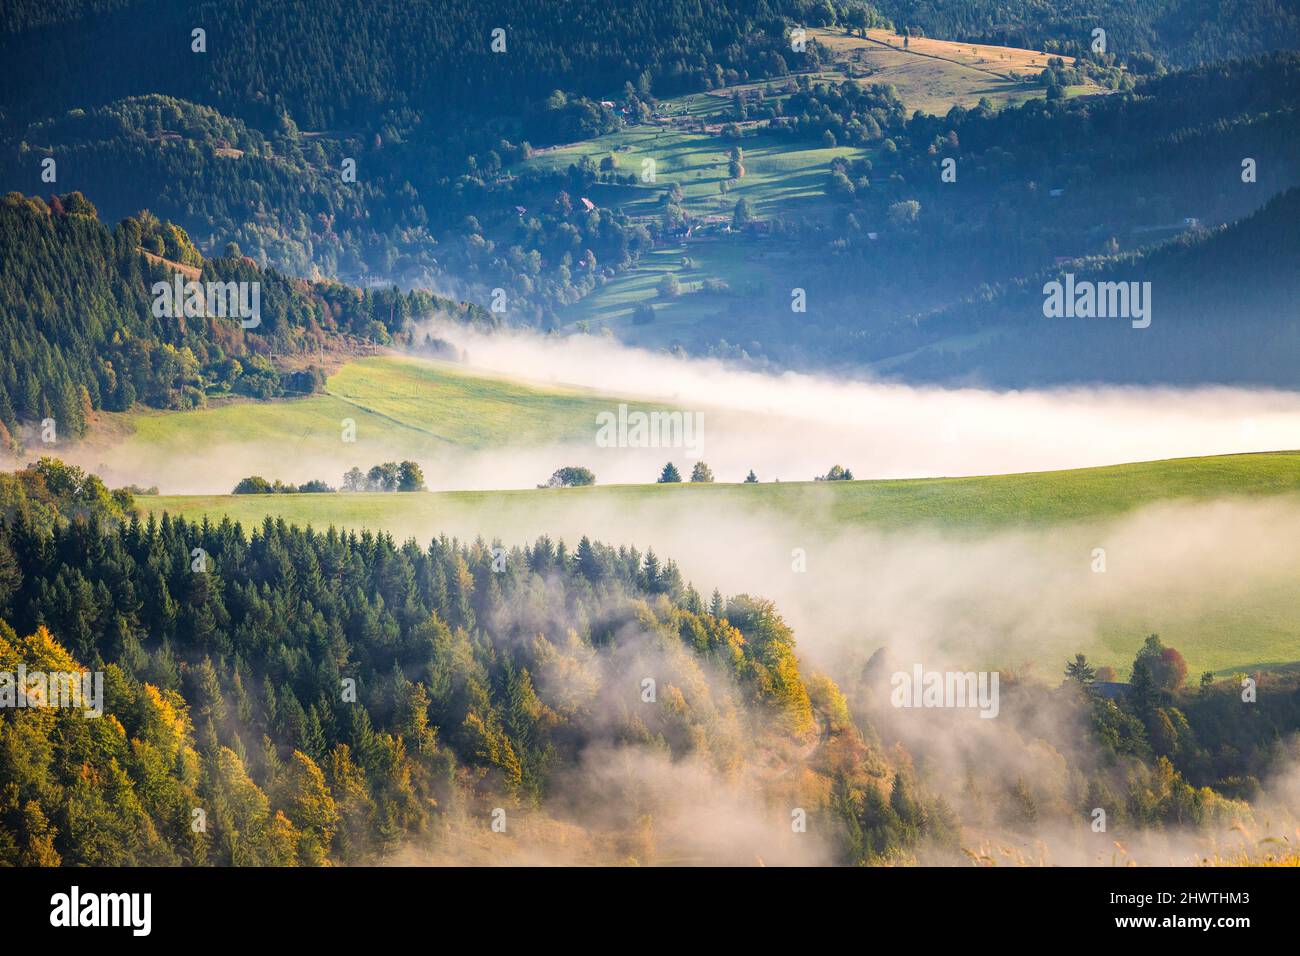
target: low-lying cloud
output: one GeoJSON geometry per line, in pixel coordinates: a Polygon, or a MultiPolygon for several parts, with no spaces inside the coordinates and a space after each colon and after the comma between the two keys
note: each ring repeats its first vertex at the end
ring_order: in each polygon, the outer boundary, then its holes
{"type": "MultiPolygon", "coordinates": [[[[838,461],[861,478],[956,476],[1075,468],[1126,462],[1300,447],[1300,393],[1215,387],[1198,389],[1109,387],[999,392],[969,388],[921,387],[787,372],[783,374],[744,371],[715,360],[682,358],[626,347],[605,336],[544,337],[528,332],[480,333],[462,326],[433,324],[428,331],[454,345],[470,366],[483,371],[544,383],[579,385],[608,395],[629,396],[705,414],[703,454],[721,480],[740,480],[751,467],[765,480],[809,480],[838,461]]],[[[611,481],[646,480],[646,465],[673,456],[619,448],[622,455],[591,456],[611,481]],[[619,457],[636,459],[635,477],[620,466],[619,457]]]]}
{"type": "MultiPolygon", "coordinates": [[[[790,372],[782,374],[746,371],[716,360],[683,358],[626,347],[605,336],[554,337],[518,331],[487,334],[432,319],[420,330],[453,345],[465,371],[545,385],[576,386],[613,417],[624,400],[631,411],[675,408],[703,426],[671,447],[644,447],[636,434],[612,447],[589,403],[574,409],[566,439],[542,443],[529,436],[530,408],[518,408],[519,437],[491,447],[471,447],[439,439],[435,427],[359,427],[355,444],[342,442],[340,422],[316,421],[303,432],[269,437],[262,421],[247,441],[215,441],[198,426],[184,449],[92,436],[91,444],[46,446],[32,439],[28,458],[49,452],[97,471],[112,483],[158,484],[164,493],[222,494],[249,473],[294,484],[317,478],[336,485],[347,468],[409,458],[423,465],[430,490],[484,490],[535,487],[561,465],[586,465],[602,484],[651,483],[670,459],[687,478],[696,459],[705,460],[718,481],[741,482],[752,468],[761,481],[807,481],[840,463],[860,478],[959,476],[1075,468],[1133,461],[1300,448],[1300,393],[1215,387],[1199,389],[1109,387],[1001,392],[968,388],[922,387],[790,372]]],[[[340,413],[365,418],[365,411],[341,407],[340,413]]]]}

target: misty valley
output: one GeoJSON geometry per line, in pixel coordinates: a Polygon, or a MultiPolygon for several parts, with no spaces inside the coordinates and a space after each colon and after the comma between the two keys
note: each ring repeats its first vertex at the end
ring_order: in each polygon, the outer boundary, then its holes
{"type": "MultiPolygon", "coordinates": [[[[524,910],[569,900],[569,873],[617,869],[603,890],[620,898],[630,868],[821,867],[828,886],[873,896],[897,923],[943,899],[951,926],[999,913],[1017,927],[1237,929],[1286,925],[1282,872],[1300,864],[1300,17],[1284,3],[1140,1],[658,0],[533,2],[12,0],[0,16],[0,869],[12,908],[49,930],[172,938],[193,899],[210,900],[219,939],[268,919],[313,932],[348,910],[429,906],[423,867],[458,867],[454,893],[524,910]],[[526,867],[549,867],[546,892],[512,883],[526,867]],[[997,885],[970,869],[1034,870],[997,885]]],[[[705,872],[718,906],[750,913],[761,894],[705,872]]]]}

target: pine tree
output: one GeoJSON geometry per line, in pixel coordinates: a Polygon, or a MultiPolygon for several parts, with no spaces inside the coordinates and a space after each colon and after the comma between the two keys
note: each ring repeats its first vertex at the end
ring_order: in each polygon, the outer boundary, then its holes
{"type": "Polygon", "coordinates": [[[1065,671],[1066,678],[1084,686],[1094,683],[1096,679],[1096,671],[1088,662],[1085,655],[1078,653],[1072,662],[1068,662],[1065,671]]]}
{"type": "Polygon", "coordinates": [[[303,750],[311,759],[319,764],[324,760],[327,750],[327,744],[324,732],[316,706],[314,704],[308,707],[307,721],[303,741],[303,750]]]}
{"type": "Polygon", "coordinates": [[[580,541],[576,553],[576,562],[578,570],[585,578],[593,583],[599,582],[604,576],[604,569],[594,548],[589,538],[584,535],[580,541]]]}
{"type": "Polygon", "coordinates": [[[652,549],[647,549],[644,560],[644,566],[641,576],[641,588],[650,593],[658,593],[660,588],[660,582],[661,573],[659,560],[652,549]]]}

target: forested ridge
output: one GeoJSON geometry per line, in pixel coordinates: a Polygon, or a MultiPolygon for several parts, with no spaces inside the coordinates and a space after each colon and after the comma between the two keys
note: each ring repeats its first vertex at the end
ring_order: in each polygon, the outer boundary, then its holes
{"type": "MultiPolygon", "coordinates": [[[[742,343],[747,357],[784,364],[878,361],[914,351],[929,339],[912,331],[917,317],[1035,274],[1054,259],[1131,254],[1179,234],[1189,217],[1211,226],[1239,219],[1300,180],[1296,162],[1297,54],[1281,53],[1148,78],[1131,91],[1071,100],[1035,100],[1015,108],[956,108],[941,116],[907,113],[889,87],[786,80],[790,93],[746,95],[745,113],[794,143],[832,141],[867,147],[873,157],[834,162],[825,189],[838,208],[832,221],[811,221],[777,210],[767,224],[778,242],[823,251],[814,264],[770,256],[763,281],[717,298],[718,315],[698,331],[696,349],[734,356],[730,343],[742,343]],[[785,319],[792,285],[815,289],[808,315],[796,328],[785,319]],[[1256,180],[1242,182],[1242,157],[1254,160],[1256,180]],[[959,171],[955,184],[940,178],[947,161],[959,171]]],[[[308,136],[289,121],[266,133],[211,108],[151,94],[33,124],[4,167],[9,179],[36,193],[43,156],[116,218],[145,206],[196,231],[201,246],[214,251],[231,238],[260,265],[306,275],[380,276],[411,286],[451,287],[484,303],[494,287],[506,293],[503,320],[554,328],[560,311],[628,271],[688,218],[666,186],[662,223],[579,201],[599,182],[636,178],[586,161],[547,172],[517,166],[532,149],[517,126],[493,128],[483,140],[442,139],[423,120],[387,129],[372,140],[308,136]],[[342,181],[340,167],[349,156],[358,162],[357,182],[342,181]]],[[[611,109],[598,105],[573,136],[643,119],[655,98],[628,84],[611,109]]],[[[587,113],[590,103],[556,93],[537,107],[551,127],[587,113]]],[[[1171,356],[1154,372],[1167,380],[1185,380],[1197,374],[1171,356]]],[[[1102,379],[1131,375],[1104,362],[1069,374],[1102,379]]],[[[912,366],[927,377],[971,373],[959,360],[954,368],[912,366]]],[[[1242,367],[1225,364],[1215,372],[1222,381],[1242,376],[1242,367]]]]}
{"type": "Polygon", "coordinates": [[[6,265],[0,281],[0,444],[10,445],[24,428],[52,418],[60,435],[80,436],[93,409],[127,410],[137,403],[159,408],[194,408],[214,396],[238,394],[262,398],[313,391],[323,382],[319,371],[285,371],[276,365],[275,357],[326,348],[346,338],[385,343],[403,335],[412,317],[441,314],[459,321],[490,322],[488,313],[419,291],[360,290],[332,282],[308,283],[256,265],[231,247],[223,257],[203,258],[183,230],[144,211],[111,228],[100,221],[94,205],[78,192],[45,201],[12,193],[0,200],[0,258],[6,265]],[[244,329],[238,319],[211,315],[172,318],[155,314],[153,284],[174,282],[174,263],[200,270],[200,281],[260,283],[260,323],[244,329]]]}
{"type": "Polygon", "coordinates": [[[273,4],[233,0],[216,4],[141,2],[100,6],[68,27],[57,14],[39,15],[20,3],[6,16],[0,53],[13,58],[18,80],[1,101],[12,115],[52,112],[134,94],[164,93],[200,102],[265,127],[287,112],[305,129],[369,126],[383,114],[409,109],[449,116],[511,114],[557,89],[598,98],[642,77],[662,95],[704,88],[728,69],[752,73],[762,59],[754,54],[783,48],[781,5],[760,0],[636,1],[613,6],[590,0],[559,0],[542,4],[519,0],[489,6],[469,0],[379,0],[361,9],[340,0],[295,0],[273,4]],[[96,53],[112,50],[121,60],[110,76],[97,69],[96,53]],[[205,60],[191,52],[191,29],[209,33],[205,60]],[[504,53],[491,50],[495,29],[504,30],[504,53]]]}
{"type": "Polygon", "coordinates": [[[1177,652],[1151,636],[1135,660],[1130,695],[1117,701],[1092,693],[1096,672],[1080,659],[1057,689],[1003,672],[1004,732],[1032,736],[1036,757],[1062,769],[1037,776],[1009,776],[996,766],[972,769],[965,792],[934,796],[907,751],[936,731],[888,704],[890,673],[901,664],[882,650],[842,689],[799,662],[793,634],[770,602],[749,595],[703,597],[656,553],[583,540],[573,549],[544,537],[523,548],[436,538],[423,545],[368,532],[300,529],[270,518],[250,534],[236,524],[133,517],[128,496],[109,499],[81,472],[48,460],[0,485],[0,667],[103,673],[105,715],[95,720],[69,709],[7,708],[0,714],[0,862],[30,865],[115,864],[273,865],[376,862],[402,852],[451,858],[493,835],[494,813],[529,821],[547,853],[545,820],[588,842],[589,861],[659,862],[654,830],[670,815],[652,781],[683,766],[715,777],[711,793],[747,780],[775,832],[789,831],[791,806],[803,811],[831,863],[963,860],[962,849],[1055,824],[1086,834],[1092,808],[1105,807],[1121,839],[1170,828],[1186,837],[1254,823],[1272,771],[1296,752],[1300,690],[1294,675],[1262,676],[1259,708],[1242,708],[1235,678],[1185,689],[1186,666],[1177,652]]]}
{"type": "Polygon", "coordinates": [[[1284,193],[1298,184],[1300,57],[1291,51],[1151,77],[1131,91],[1071,100],[1035,100],[1014,108],[954,108],[945,115],[903,114],[887,88],[808,82],[784,103],[781,130],[792,139],[881,142],[874,158],[833,162],[827,192],[840,206],[833,223],[773,222],[773,234],[824,252],[816,265],[787,266],[774,257],[766,289],[732,298],[709,328],[723,340],[744,345],[748,354],[816,365],[849,357],[876,363],[907,355],[905,364],[890,363],[889,372],[932,380],[1043,384],[1050,381],[1287,381],[1286,361],[1257,363],[1254,356],[1273,353],[1264,343],[1289,335],[1287,297],[1296,295],[1293,244],[1284,214],[1250,216],[1272,201],[1281,210],[1294,201],[1284,193]],[[1129,270],[1136,277],[1145,262],[1166,262],[1155,284],[1167,328],[1202,322],[1212,300],[1223,306],[1230,287],[1240,290],[1239,301],[1224,313],[1244,316],[1231,324],[1237,344],[1229,351],[1147,345],[1138,360],[1122,330],[1042,323],[1040,275],[1073,260],[1088,260],[1090,269],[1129,270]],[[961,302],[989,303],[1011,287],[1028,290],[1016,309],[996,317],[1017,322],[1045,343],[1056,340],[1065,362],[1031,362],[964,349],[911,354],[943,337],[978,332],[996,323],[989,307],[982,321],[963,324],[975,311],[961,302]],[[1209,241],[1224,224],[1256,257],[1233,256],[1207,269],[1219,244],[1209,241]],[[788,323],[788,288],[803,281],[816,292],[797,330],[788,323]],[[1199,256],[1178,256],[1175,250],[1207,242],[1199,256]],[[1069,358],[1080,337],[1099,344],[1069,358]],[[934,312],[959,317],[953,322],[934,321],[934,312]],[[951,164],[955,180],[943,179],[945,164],[951,164]],[[1177,272],[1178,261],[1197,264],[1177,272]]]}
{"type": "Polygon", "coordinates": [[[926,35],[1069,53],[1090,46],[1095,27],[1107,30],[1107,50],[1139,69],[1188,65],[1300,46],[1300,18],[1293,6],[1277,0],[1233,0],[1227,5],[1199,0],[1068,1],[1017,0],[1013,3],[879,0],[761,0],[601,4],[586,0],[537,4],[516,0],[488,8],[471,2],[370,3],[363,17],[339,1],[260,4],[245,0],[161,4],[155,0],[21,0],[8,5],[0,24],[0,50],[35,69],[4,103],[48,112],[89,103],[69,103],[70,91],[85,92],[85,65],[69,53],[92,54],[108,45],[131,52],[97,95],[109,98],[157,91],[196,100],[253,120],[273,118],[286,109],[304,126],[321,129],[356,123],[377,110],[427,107],[452,91],[458,106],[499,111],[516,97],[540,99],[556,88],[597,97],[644,73],[662,96],[692,90],[730,70],[753,74],[760,57],[783,51],[772,45],[754,47],[754,35],[782,24],[816,26],[885,22],[926,35]],[[212,67],[196,71],[188,49],[190,31],[197,26],[210,31],[212,67]],[[490,53],[491,30],[505,29],[508,56],[490,53]],[[54,62],[63,62],[63,77],[46,71],[54,62]]]}
{"type": "MultiPolygon", "coordinates": [[[[964,367],[976,367],[991,383],[1043,384],[1063,378],[1086,381],[1103,367],[1107,374],[1130,382],[1187,384],[1243,382],[1284,388],[1294,386],[1300,349],[1300,323],[1296,323],[1300,281],[1300,188],[1291,188],[1239,223],[1191,233],[1148,251],[1075,260],[1027,278],[997,286],[921,320],[914,330],[932,342],[955,332],[992,331],[992,335],[962,358],[964,367]],[[1077,282],[1151,283],[1151,326],[1136,333],[1122,320],[1052,320],[1043,318],[1043,286],[1069,272],[1077,282]],[[1026,364],[1049,372],[1026,375],[1026,364]]],[[[952,358],[937,351],[916,356],[905,371],[918,379],[953,375],[952,358]]]]}
{"type": "Polygon", "coordinates": [[[1107,49],[1133,65],[1163,63],[1173,66],[1186,66],[1300,46],[1300,15],[1294,5],[1278,0],[1030,0],[954,2],[950,0],[881,0],[876,5],[899,24],[919,27],[928,35],[972,41],[1066,52],[1073,47],[1088,47],[1096,27],[1107,31],[1107,49]]]}
{"type": "MultiPolygon", "coordinates": [[[[523,157],[532,147],[499,139],[467,158],[426,130],[410,143],[391,133],[370,144],[305,136],[289,123],[268,136],[212,109],[161,96],[144,96],[69,114],[29,129],[18,149],[0,163],[7,181],[39,195],[41,162],[47,157],[59,164],[61,178],[97,200],[107,218],[127,217],[143,206],[187,228],[201,246],[215,250],[231,240],[259,264],[302,276],[326,275],[361,282],[381,278],[408,287],[454,287],[482,291],[497,284],[510,292],[509,314],[521,322],[540,322],[543,315],[590,292],[605,277],[628,268],[653,241],[646,228],[613,209],[586,209],[578,199],[597,178],[595,167],[515,176],[503,174],[503,165],[523,157]],[[357,182],[344,182],[340,170],[347,159],[357,163],[357,182]]],[[[574,106],[561,95],[544,111],[560,116],[574,106]]]]}
{"type": "Polygon", "coordinates": [[[36,669],[106,668],[107,717],[96,722],[77,714],[6,710],[0,732],[0,855],[6,862],[275,864],[365,861],[489,801],[537,802],[554,770],[571,766],[586,747],[626,745],[705,757],[721,766],[755,753],[761,741],[812,734],[819,711],[794,657],[792,636],[768,603],[741,596],[706,610],[671,562],[627,548],[615,550],[583,539],[573,552],[546,539],[511,552],[498,573],[487,545],[436,539],[425,548],[377,534],[302,531],[271,520],[249,537],[237,526],[131,520],[106,533],[96,520],[61,524],[49,535],[28,524],[19,511],[0,533],[0,619],[0,656],[36,669]],[[643,669],[657,679],[666,707],[634,709],[643,669]],[[207,807],[207,833],[191,830],[192,807],[207,807]],[[196,547],[206,553],[207,571],[193,569],[196,547]]]}
{"type": "Polygon", "coordinates": [[[504,183],[486,205],[483,196],[504,169],[539,145],[576,140],[621,127],[625,113],[643,120],[654,97],[787,72],[786,22],[764,1],[630,4],[613,11],[587,0],[551,4],[515,3],[491,12],[472,2],[368,4],[363,13],[342,2],[265,4],[236,0],[225,4],[97,3],[38,10],[15,5],[0,32],[0,53],[12,67],[0,108],[8,144],[0,171],[8,188],[44,193],[42,157],[58,160],[61,181],[95,198],[113,219],[145,206],[184,225],[209,252],[233,240],[260,263],[301,275],[324,274],[360,283],[374,274],[410,286],[491,289],[509,269],[513,314],[535,323],[590,291],[603,274],[630,266],[649,238],[606,210],[590,218],[576,201],[553,206],[557,192],[579,193],[595,174],[504,183]],[[516,240],[496,250],[475,219],[489,205],[496,224],[519,203],[530,209],[516,240]],[[191,50],[191,29],[207,30],[205,52],[191,50]],[[356,163],[356,181],[342,182],[339,165],[346,159],[356,163]],[[490,49],[496,29],[504,30],[504,53],[490,49]],[[597,100],[618,95],[616,108],[597,100]]]}

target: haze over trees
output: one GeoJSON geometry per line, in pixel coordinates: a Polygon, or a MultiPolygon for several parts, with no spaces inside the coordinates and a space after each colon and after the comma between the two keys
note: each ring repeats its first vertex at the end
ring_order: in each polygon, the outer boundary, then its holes
{"type": "MultiPolygon", "coordinates": [[[[30,453],[43,429],[77,440],[113,414],[290,399],[323,391],[331,361],[421,341],[442,359],[461,355],[422,320],[580,335],[618,332],[675,356],[704,355],[758,368],[861,371],[916,382],[1004,388],[1103,383],[1296,386],[1300,355],[1300,19],[1275,0],[1006,0],[997,4],[946,0],[501,0],[501,54],[479,1],[9,0],[0,26],[0,238],[0,448],[30,453]],[[793,27],[892,28],[916,60],[927,36],[1034,46],[1051,54],[1042,72],[998,79],[993,101],[924,110],[817,40],[793,50],[793,27]],[[1043,287],[1066,274],[1087,282],[1152,282],[1158,309],[1150,329],[1046,316],[1043,287]],[[255,328],[221,315],[160,315],[152,289],[175,279],[257,285],[261,312],[255,328]],[[1109,46],[1093,53],[1088,37],[1100,25],[1109,46]]],[[[0,866],[361,865],[426,857],[457,862],[496,809],[528,820],[538,860],[678,864],[691,836],[721,817],[674,809],[686,782],[722,800],[746,864],[763,833],[791,835],[789,807],[805,810],[811,828],[790,859],[848,865],[986,862],[985,839],[1028,848],[1083,833],[1094,809],[1110,814],[1103,845],[1112,863],[1149,832],[1167,843],[1270,825],[1276,781],[1300,756],[1300,674],[1286,668],[1188,682],[1188,661],[1153,633],[1139,646],[1126,679],[1077,653],[1058,684],[1004,668],[996,743],[960,768],[962,723],[891,703],[891,678],[913,665],[869,646],[830,676],[816,670],[776,605],[760,595],[698,592],[669,553],[602,541],[405,539],[362,526],[322,530],[275,515],[339,504],[351,518],[421,501],[238,499],[259,521],[141,517],[134,488],[112,488],[83,468],[44,457],[0,479],[0,676],[22,669],[103,675],[105,717],[0,705],[0,866]],[[1244,685],[1267,693],[1267,706],[1245,706],[1244,685]]],[[[338,460],[342,492],[417,493],[427,485],[419,462],[338,460]]],[[[332,485],[245,476],[235,495],[333,493],[332,485]]],[[[825,650],[857,607],[847,594],[834,627],[809,631],[806,648],[825,650]]],[[[590,468],[561,466],[541,488],[594,486],[590,468]]],[[[578,505],[601,492],[525,494],[578,505]]],[[[710,466],[696,460],[688,482],[713,483],[710,466]]],[[[1035,491],[1040,516],[1057,498],[1055,486],[1035,491]]],[[[853,481],[838,463],[816,481],[853,481]]],[[[656,483],[684,482],[670,461],[656,483]]]]}
{"type": "MultiPolygon", "coordinates": [[[[536,801],[586,747],[658,739],[673,752],[713,759],[702,741],[718,734],[745,750],[747,733],[712,703],[734,695],[779,734],[806,735],[813,727],[814,708],[794,657],[792,637],[769,604],[739,595],[728,603],[729,624],[710,615],[671,561],[582,539],[575,552],[546,539],[507,553],[504,572],[488,547],[437,539],[426,549],[384,536],[309,532],[271,521],[250,537],[232,523],[123,522],[113,531],[85,521],[39,531],[21,519],[0,528],[0,565],[26,586],[0,588],[0,659],[45,667],[104,669],[109,720],[85,721],[79,714],[6,710],[0,719],[0,768],[13,784],[0,803],[0,860],[93,864],[308,864],[373,860],[438,827],[438,819],[488,800],[536,801]],[[528,592],[565,618],[574,613],[616,630],[633,622],[663,646],[663,690],[676,704],[614,725],[569,711],[538,689],[565,657],[613,653],[595,631],[532,630],[531,647],[507,652],[513,611],[528,592]],[[75,612],[44,614],[34,592],[44,580],[62,597],[76,592],[75,612]],[[722,684],[698,684],[705,661],[717,661],[729,675],[722,684]],[[190,828],[190,806],[209,807],[206,832],[190,828]],[[12,759],[19,741],[42,756],[21,766],[12,759]],[[193,571],[190,554],[196,547],[209,557],[206,572],[193,571]],[[111,772],[117,782],[110,792],[94,782],[111,772]],[[109,735],[87,750],[85,734],[109,735]],[[673,688],[691,686],[689,701],[673,688]]],[[[618,684],[592,689],[617,700],[618,684]]]]}
{"type": "Polygon", "coordinates": [[[405,460],[401,462],[387,462],[373,466],[366,472],[355,466],[344,474],[342,486],[344,491],[357,492],[413,492],[425,490],[425,481],[421,466],[413,461],[405,460]]]}
{"type": "MultiPolygon", "coordinates": [[[[68,709],[4,708],[0,719],[0,861],[11,864],[306,865],[379,862],[405,846],[454,854],[458,821],[496,806],[579,819],[592,832],[628,832],[624,795],[604,785],[595,799],[574,792],[583,753],[599,747],[715,767],[762,766],[765,786],[780,785],[780,753],[807,753],[808,813],[821,815],[832,863],[875,863],[960,858],[960,827],[989,825],[1024,834],[1106,806],[1112,832],[1126,839],[1146,828],[1206,828],[1253,820],[1248,804],[1300,725],[1296,675],[1274,675],[1268,708],[1244,709],[1232,679],[1185,688],[1178,658],[1153,635],[1136,656],[1130,692],[1115,699],[1086,693],[1072,680],[1055,689],[1004,674],[1003,713],[1036,729],[1039,750],[1068,770],[1049,779],[979,773],[961,815],[914,774],[906,744],[882,748],[877,728],[911,737],[903,712],[880,701],[893,665],[883,650],[845,687],[800,665],[792,634],[770,602],[747,595],[702,599],[670,559],[581,539],[574,550],[544,537],[522,549],[436,538],[423,545],[369,532],[310,531],[269,518],[251,534],[232,522],[142,521],[114,508],[78,471],[49,461],[22,479],[57,512],[48,527],[32,523],[30,506],[0,524],[0,663],[34,669],[104,672],[106,719],[88,720],[68,709]],[[640,664],[626,672],[626,655],[655,659],[657,705],[636,703],[640,664]],[[558,676],[588,673],[583,707],[571,707],[574,684],[558,676]],[[190,827],[194,806],[208,808],[206,830],[190,827]],[[100,505],[77,513],[88,487],[100,505]],[[194,549],[206,556],[205,571],[195,571],[194,549]]],[[[654,845],[636,850],[639,861],[656,861],[654,845]]]]}

